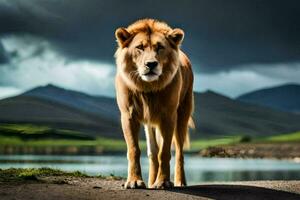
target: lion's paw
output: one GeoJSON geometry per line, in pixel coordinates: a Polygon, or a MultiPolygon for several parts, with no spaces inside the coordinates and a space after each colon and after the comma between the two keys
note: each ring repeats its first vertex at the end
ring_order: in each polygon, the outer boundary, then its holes
{"type": "Polygon", "coordinates": [[[185,187],[187,184],[184,182],[175,182],[175,187],[185,187]]]}
{"type": "Polygon", "coordinates": [[[129,180],[124,184],[124,188],[127,189],[145,189],[146,187],[145,182],[144,184],[143,180],[129,180]]]}
{"type": "Polygon", "coordinates": [[[152,187],[152,188],[161,189],[169,189],[174,187],[174,184],[170,181],[156,181],[152,187]]]}

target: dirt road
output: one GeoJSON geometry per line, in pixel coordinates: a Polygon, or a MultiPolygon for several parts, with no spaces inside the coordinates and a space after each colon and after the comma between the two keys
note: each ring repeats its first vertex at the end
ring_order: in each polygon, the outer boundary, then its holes
{"type": "Polygon", "coordinates": [[[37,180],[22,181],[0,182],[0,200],[12,200],[10,199],[19,200],[48,200],[53,199],[57,200],[62,199],[80,199],[92,200],[101,199],[121,199],[132,200],[136,199],[151,200],[158,200],[169,199],[173,200],[190,199],[211,199],[226,200],[241,199],[245,200],[262,199],[269,199],[300,200],[300,181],[271,181],[249,182],[213,183],[204,183],[200,185],[190,186],[183,188],[176,188],[169,190],[128,190],[122,189],[122,185],[123,181],[117,180],[105,180],[97,178],[55,177],[44,177],[37,180]]]}

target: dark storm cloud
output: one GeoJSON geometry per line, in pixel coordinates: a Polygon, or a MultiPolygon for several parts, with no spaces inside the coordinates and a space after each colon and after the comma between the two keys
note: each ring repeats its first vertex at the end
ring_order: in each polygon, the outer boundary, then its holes
{"type": "Polygon", "coordinates": [[[0,40],[0,64],[3,64],[8,62],[8,60],[6,52],[0,40]]]}
{"type": "Polygon", "coordinates": [[[16,1],[11,0],[0,4],[0,34],[29,33],[47,38],[54,43],[61,52],[73,58],[85,58],[113,62],[113,55],[115,48],[114,30],[118,27],[127,25],[139,18],[150,17],[167,21],[171,26],[183,28],[186,33],[183,49],[191,56],[192,60],[202,71],[213,72],[235,68],[241,65],[252,63],[271,63],[298,62],[300,58],[300,2],[296,0],[289,0],[283,1],[275,0],[271,1],[267,0],[210,0],[194,1],[190,0],[182,1],[176,0],[154,1],[149,0],[143,1],[134,0],[122,1],[113,0],[109,1],[92,0],[86,1],[81,0],[47,1],[36,0],[16,1]]]}

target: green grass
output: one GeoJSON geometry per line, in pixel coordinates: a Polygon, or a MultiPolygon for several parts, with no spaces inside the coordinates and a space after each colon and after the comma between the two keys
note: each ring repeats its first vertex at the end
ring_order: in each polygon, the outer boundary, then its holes
{"type": "Polygon", "coordinates": [[[11,144],[15,145],[22,144],[24,141],[17,137],[16,137],[0,136],[0,145],[13,145],[11,144]]]}
{"type": "Polygon", "coordinates": [[[217,146],[222,145],[228,145],[241,143],[245,142],[252,143],[281,143],[288,142],[286,143],[300,142],[300,131],[297,131],[299,132],[283,134],[274,136],[266,137],[259,137],[253,138],[246,136],[236,136],[220,138],[210,139],[202,139],[194,141],[191,142],[191,150],[195,150],[202,149],[209,147],[217,146]]]}
{"type": "Polygon", "coordinates": [[[240,136],[233,136],[231,137],[218,138],[212,139],[200,139],[195,141],[191,141],[191,149],[192,151],[195,150],[203,149],[209,147],[221,145],[227,145],[232,144],[239,143],[242,137],[240,136]]]}
{"type": "MultiPolygon", "coordinates": [[[[125,139],[98,138],[94,140],[80,140],[58,139],[54,139],[32,140],[23,140],[19,138],[15,137],[8,137],[0,136],[0,145],[22,146],[33,147],[66,147],[70,146],[77,147],[100,147],[105,150],[118,151],[126,151],[126,144],[124,140],[125,139]]],[[[191,141],[191,150],[203,149],[211,146],[224,145],[231,144],[239,142],[241,137],[235,136],[236,137],[231,137],[212,139],[202,139],[191,141]]],[[[146,141],[140,141],[140,147],[142,151],[146,151],[146,141]]]]}
{"type": "Polygon", "coordinates": [[[124,140],[117,140],[105,138],[98,138],[94,140],[80,140],[58,139],[53,139],[31,140],[23,140],[17,137],[14,137],[0,136],[0,145],[14,146],[18,146],[39,147],[66,147],[70,146],[77,147],[92,147],[92,146],[96,147],[100,147],[104,149],[115,150],[125,150],[126,148],[126,144],[124,140]]]}
{"type": "Polygon", "coordinates": [[[264,139],[264,141],[271,142],[300,142],[300,131],[298,132],[287,134],[285,134],[274,136],[269,137],[264,139]]]}
{"type": "Polygon", "coordinates": [[[55,138],[76,139],[82,140],[89,139],[93,139],[93,138],[82,133],[78,131],[61,129],[57,129],[45,126],[36,125],[28,124],[2,124],[4,123],[0,124],[0,135],[5,136],[10,136],[18,137],[24,139],[36,139],[55,138]]]}
{"type": "MultiPolygon", "coordinates": [[[[84,177],[82,178],[93,177],[102,179],[115,180],[120,180],[125,178],[118,176],[113,175],[115,174],[111,174],[108,176],[99,175],[97,176],[90,176],[86,174],[79,171],[72,171],[68,172],[56,169],[50,168],[10,168],[8,169],[0,169],[0,182],[10,181],[14,181],[19,180],[19,181],[30,180],[40,180],[39,177],[59,176],[76,177],[84,177]]],[[[60,181],[57,183],[66,183],[60,181]]]]}
{"type": "MultiPolygon", "coordinates": [[[[124,139],[115,139],[99,137],[95,138],[88,138],[80,139],[80,137],[76,137],[75,139],[69,136],[83,136],[84,134],[80,132],[76,131],[69,130],[53,129],[49,127],[45,126],[40,126],[28,124],[0,124],[0,146],[9,146],[32,147],[70,147],[68,146],[77,147],[99,147],[104,150],[115,151],[126,151],[126,144],[124,139]],[[46,135],[48,136],[45,138],[39,136],[46,135]],[[60,137],[57,138],[58,133],[60,137]],[[50,138],[54,136],[55,138],[50,138]]],[[[142,150],[146,149],[146,141],[140,141],[140,146],[142,150]]]]}
{"type": "Polygon", "coordinates": [[[48,168],[28,168],[24,169],[8,169],[8,173],[9,172],[13,173],[22,178],[24,177],[41,176],[63,176],[82,177],[88,177],[87,175],[79,171],[67,172],[56,169],[48,168]]]}
{"type": "Polygon", "coordinates": [[[49,168],[23,168],[25,169],[19,168],[11,168],[7,169],[0,169],[0,181],[19,180],[37,180],[37,177],[46,176],[59,176],[78,177],[89,177],[89,176],[79,171],[67,172],[61,170],[49,168]]]}
{"type": "MultiPolygon", "coordinates": [[[[80,139],[81,135],[85,135],[83,133],[75,131],[69,130],[52,129],[52,128],[45,126],[40,126],[28,124],[0,124],[0,147],[5,145],[8,146],[33,147],[98,147],[105,151],[126,151],[126,144],[124,139],[116,139],[97,137],[99,138],[88,138],[80,139]],[[48,136],[46,138],[42,137],[35,137],[43,134],[48,136]],[[51,138],[54,134],[56,138],[51,138]],[[2,134],[4,130],[7,133],[2,134]],[[57,138],[58,133],[60,137],[57,138]],[[74,138],[71,136],[77,136],[74,138]]],[[[228,137],[191,140],[191,151],[195,151],[209,147],[223,145],[228,145],[240,143],[245,139],[245,136],[228,136],[228,137]]],[[[284,134],[276,136],[261,138],[250,138],[248,141],[253,143],[260,142],[300,142],[300,130],[299,132],[288,134],[284,134]]],[[[146,150],[146,141],[140,141],[140,147],[142,151],[146,150]]]]}
{"type": "Polygon", "coordinates": [[[9,131],[21,134],[44,134],[46,130],[47,131],[51,129],[50,128],[46,126],[40,126],[28,124],[0,124],[0,131],[9,131]]]}

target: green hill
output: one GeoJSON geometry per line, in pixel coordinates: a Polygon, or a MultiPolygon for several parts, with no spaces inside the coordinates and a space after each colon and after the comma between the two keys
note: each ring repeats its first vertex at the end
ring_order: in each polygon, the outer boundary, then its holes
{"type": "MultiPolygon", "coordinates": [[[[21,95],[15,97],[4,99],[0,101],[0,123],[25,124],[31,124],[49,127],[50,129],[67,130],[78,132],[87,137],[98,138],[96,137],[108,138],[123,139],[123,135],[120,126],[120,116],[115,99],[105,97],[93,96],[78,92],[64,89],[51,85],[35,88],[21,95]]],[[[242,135],[247,135],[255,137],[269,136],[278,134],[295,132],[300,130],[300,115],[276,110],[270,108],[242,102],[221,95],[211,91],[201,93],[194,92],[195,100],[195,106],[194,119],[196,128],[191,135],[192,139],[212,137],[218,137],[242,135]]],[[[141,138],[144,138],[144,134],[141,134],[141,138]]]]}

